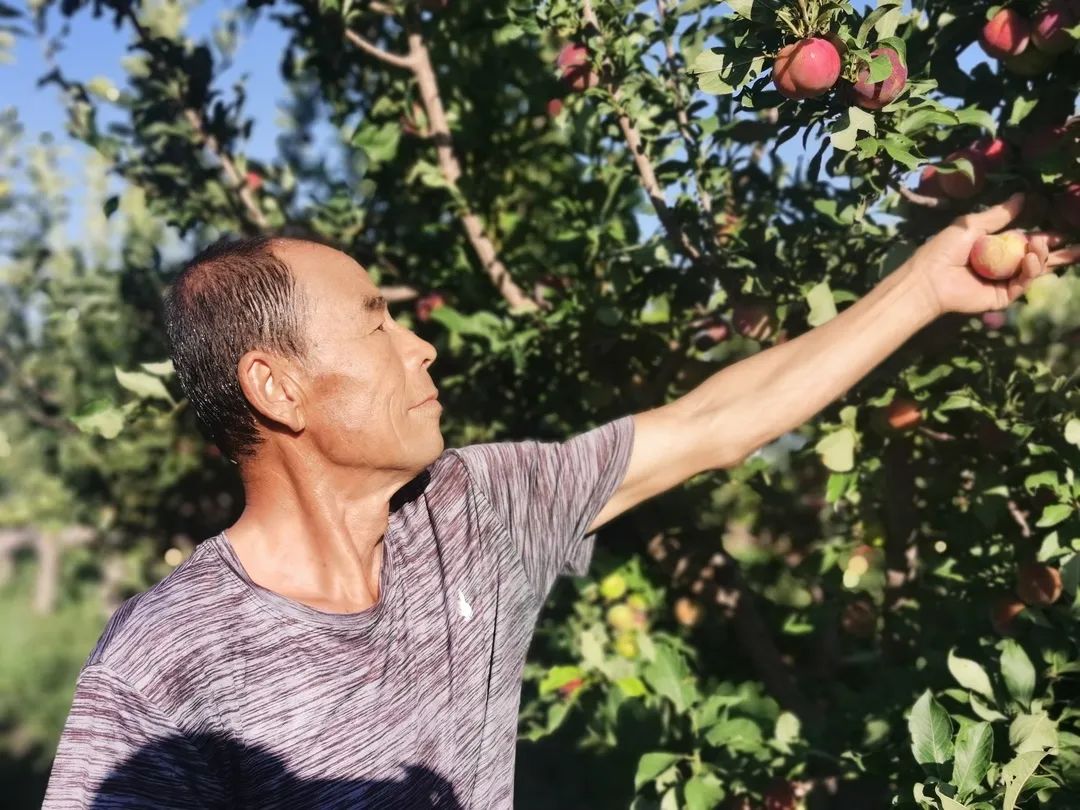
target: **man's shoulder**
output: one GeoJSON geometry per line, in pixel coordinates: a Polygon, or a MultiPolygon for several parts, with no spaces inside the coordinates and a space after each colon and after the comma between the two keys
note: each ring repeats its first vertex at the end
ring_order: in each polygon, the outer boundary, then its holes
{"type": "Polygon", "coordinates": [[[212,539],[203,542],[187,560],[150,588],[125,600],[110,617],[99,639],[83,666],[101,664],[138,690],[180,666],[183,661],[200,657],[192,654],[213,644],[219,636],[232,600],[223,588],[219,565],[215,565],[212,539]]]}

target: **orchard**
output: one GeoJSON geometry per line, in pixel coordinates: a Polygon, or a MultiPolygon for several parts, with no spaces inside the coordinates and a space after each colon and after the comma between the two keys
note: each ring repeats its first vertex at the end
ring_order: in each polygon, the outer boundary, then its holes
{"type": "MultiPolygon", "coordinates": [[[[119,599],[160,579],[241,509],[235,467],[203,439],[165,359],[158,299],[187,254],[222,234],[292,229],[335,241],[367,268],[399,321],[435,344],[447,447],[519,438],[555,439],[677,399],[726,366],[827,324],[950,222],[1023,191],[1021,216],[962,257],[971,272],[1007,285],[1030,243],[1080,238],[1080,3],[1070,0],[851,2],[840,0],[611,0],[324,0],[248,0],[198,34],[184,2],[41,0],[25,10],[0,6],[20,36],[99,55],[89,24],[109,25],[125,45],[85,74],[61,58],[40,80],[66,107],[66,137],[86,148],[87,244],[54,238],[68,220],[56,142],[28,143],[15,109],[0,113],[3,343],[0,347],[0,567],[7,647],[34,651],[0,667],[0,765],[29,797],[47,769],[77,670],[119,599]],[[282,83],[281,116],[256,109],[231,61],[246,50],[282,83]],[[273,127],[273,147],[252,153],[253,128],[273,127]],[[274,32],[279,51],[243,39],[247,31],[274,32]]],[[[605,525],[588,575],[563,577],[551,593],[526,665],[517,757],[516,806],[724,810],[1080,808],[1080,280],[1073,266],[1039,279],[1022,298],[1001,311],[940,317],[812,420],[727,470],[706,472],[605,525]]]]}

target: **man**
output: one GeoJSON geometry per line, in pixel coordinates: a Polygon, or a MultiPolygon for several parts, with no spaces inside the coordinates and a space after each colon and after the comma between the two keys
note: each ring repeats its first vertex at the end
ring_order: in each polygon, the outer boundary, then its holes
{"type": "Polygon", "coordinates": [[[820,328],[725,368],[678,401],[602,425],[563,442],[502,442],[444,450],[436,388],[429,373],[436,349],[392,320],[365,270],[343,253],[309,241],[266,238],[214,245],[190,263],[168,293],[165,317],[177,375],[201,422],[226,454],[238,462],[247,498],[241,517],[150,590],[125,602],[111,620],[80,674],[44,806],[511,808],[521,672],[536,619],[558,574],[587,572],[597,528],[623,512],[705,470],[732,467],[761,446],[809,419],[934,318],[947,311],[975,312],[1006,307],[1037,276],[1080,256],[1076,247],[1049,253],[1049,237],[1036,237],[1015,281],[983,282],[965,267],[976,236],[1006,227],[1023,205],[1019,195],[998,207],[955,221],[857,303],[820,328]]]}

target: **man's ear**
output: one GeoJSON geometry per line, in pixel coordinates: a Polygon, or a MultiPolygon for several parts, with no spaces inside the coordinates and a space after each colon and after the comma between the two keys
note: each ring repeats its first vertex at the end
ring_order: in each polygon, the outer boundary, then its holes
{"type": "Polygon", "coordinates": [[[295,366],[279,356],[261,351],[249,351],[242,356],[238,363],[237,371],[239,383],[244,394],[253,407],[267,419],[287,427],[296,433],[302,431],[307,424],[303,408],[304,392],[298,377],[294,374],[295,366]]]}

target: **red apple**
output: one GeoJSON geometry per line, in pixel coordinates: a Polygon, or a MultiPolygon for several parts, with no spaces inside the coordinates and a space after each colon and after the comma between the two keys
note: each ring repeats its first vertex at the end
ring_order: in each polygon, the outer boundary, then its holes
{"type": "Polygon", "coordinates": [[[694,347],[700,351],[706,351],[727,339],[730,333],[728,326],[724,323],[720,323],[701,330],[695,334],[692,340],[694,347]]]}
{"type": "Polygon", "coordinates": [[[1012,150],[1008,143],[1000,138],[983,138],[972,145],[971,149],[981,158],[987,170],[993,172],[1000,170],[1012,157],[1012,150]]]}
{"type": "Polygon", "coordinates": [[[1025,164],[1038,164],[1043,158],[1053,155],[1063,148],[1068,129],[1063,123],[1062,125],[1043,127],[1027,135],[1021,147],[1021,158],[1025,164]]]}
{"type": "Polygon", "coordinates": [[[920,173],[919,182],[916,191],[924,196],[938,197],[943,195],[944,193],[940,185],[940,178],[936,167],[932,165],[926,165],[920,173]]]}
{"type": "Polygon", "coordinates": [[[1060,572],[1055,568],[1047,565],[1036,563],[1030,563],[1019,567],[1017,574],[1016,594],[1028,605],[1047,606],[1057,601],[1062,592],[1062,581],[1060,572]]]}
{"type": "Polygon", "coordinates": [[[1027,238],[1016,230],[1004,233],[983,235],[976,240],[969,254],[969,265],[979,276],[991,280],[1002,280],[1010,278],[1018,273],[1027,250],[1027,238]]]}
{"type": "Polygon", "coordinates": [[[253,170],[249,170],[246,174],[245,179],[246,186],[253,191],[258,191],[261,187],[263,183],[263,179],[259,173],[253,170]]]}
{"type": "Polygon", "coordinates": [[[763,303],[745,300],[737,302],[734,306],[732,316],[732,322],[736,332],[745,337],[760,341],[768,339],[776,329],[771,310],[763,303]]]}
{"type": "Polygon", "coordinates": [[[1025,50],[1030,40],[1031,28],[1029,21],[1019,13],[1009,8],[999,10],[984,26],[980,38],[981,46],[989,55],[999,59],[1018,54],[1025,50]]]}
{"type": "Polygon", "coordinates": [[[991,623],[995,632],[1002,636],[1012,636],[1015,632],[1015,618],[1027,607],[1024,603],[1011,596],[1002,596],[997,599],[991,609],[991,623]]]}
{"type": "Polygon", "coordinates": [[[992,311],[981,314],[981,320],[985,327],[996,332],[1000,330],[1008,323],[1008,317],[1006,312],[1002,311],[992,311]]]}
{"type": "Polygon", "coordinates": [[[953,153],[947,157],[948,162],[967,159],[972,165],[974,179],[970,178],[960,170],[948,173],[938,173],[938,183],[946,195],[955,199],[968,199],[981,192],[985,184],[985,168],[982,160],[978,153],[970,149],[965,149],[953,153]]]}
{"type": "Polygon", "coordinates": [[[841,68],[840,55],[832,42],[822,38],[812,37],[784,47],[777,56],[773,66],[773,82],[781,94],[792,99],[810,98],[822,95],[834,85],[839,77],[841,68]]]}
{"type": "Polygon", "coordinates": [[[793,787],[790,783],[785,781],[775,783],[767,790],[764,796],[764,810],[796,810],[798,798],[793,787]]]}
{"type": "Polygon", "coordinates": [[[907,398],[896,398],[888,405],[886,413],[889,426],[895,430],[906,430],[916,427],[923,419],[918,404],[907,398]]]}
{"type": "Polygon", "coordinates": [[[415,311],[418,319],[422,322],[427,322],[430,318],[432,312],[442,307],[445,303],[444,297],[438,293],[430,293],[418,299],[415,305],[415,311]]]}
{"type": "Polygon", "coordinates": [[[593,72],[589,63],[589,51],[585,45],[577,43],[570,43],[563,47],[557,59],[557,65],[561,70],[562,81],[573,91],[580,92],[597,85],[599,81],[597,74],[593,72]]]}
{"type": "Polygon", "coordinates": [[[549,117],[554,118],[560,114],[563,108],[563,101],[558,98],[554,98],[547,101],[546,110],[549,117]]]}
{"type": "Polygon", "coordinates": [[[905,86],[908,75],[908,71],[897,52],[890,48],[878,48],[871,52],[872,57],[886,55],[892,64],[891,73],[884,79],[875,83],[870,82],[870,69],[868,64],[863,65],[858,74],[858,81],[854,84],[852,89],[857,105],[865,109],[872,110],[880,109],[897,98],[905,86]]]}
{"type": "Polygon", "coordinates": [[[1067,29],[1077,25],[1077,18],[1062,0],[1053,0],[1035,17],[1032,33],[1032,42],[1039,50],[1055,55],[1067,52],[1074,46],[1075,41],[1069,34],[1067,29]]]}

